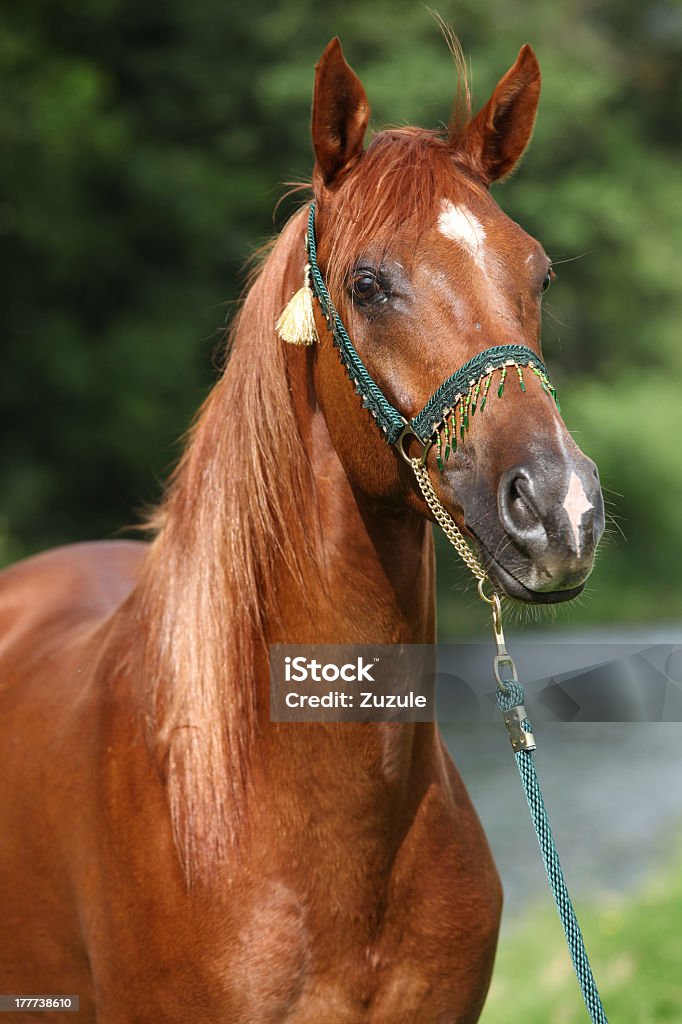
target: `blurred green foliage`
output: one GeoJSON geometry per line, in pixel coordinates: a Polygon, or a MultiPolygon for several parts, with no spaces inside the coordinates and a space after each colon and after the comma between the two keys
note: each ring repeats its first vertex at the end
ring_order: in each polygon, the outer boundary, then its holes
{"type": "MultiPolygon", "coordinates": [[[[679,927],[680,905],[682,898],[682,849],[679,842],[671,844],[670,861],[665,872],[633,894],[614,896],[595,905],[576,908],[595,978],[609,1020],[640,1024],[679,1024],[682,989],[679,966],[682,958],[682,932],[679,927]]],[[[523,923],[511,928],[501,939],[491,989],[479,1024],[507,1024],[513,1018],[529,1024],[583,1024],[587,1016],[559,920],[548,896],[546,904],[521,914],[523,923]]]]}
{"type": "MultiPolygon", "coordinates": [[[[24,0],[0,12],[0,143],[0,244],[3,254],[0,491],[0,559],[4,561],[59,542],[111,534],[136,518],[136,508],[154,499],[178,451],[178,441],[213,377],[212,357],[240,287],[238,270],[251,250],[273,230],[273,211],[284,182],[308,177],[312,162],[308,126],[314,62],[331,36],[338,34],[373,103],[374,124],[412,122],[433,127],[447,120],[455,83],[452,61],[435,23],[421,4],[408,0],[260,3],[105,0],[24,0]]],[[[682,378],[682,347],[678,341],[682,285],[677,269],[682,228],[679,159],[682,112],[682,8],[673,0],[638,5],[625,0],[574,0],[550,6],[537,0],[447,0],[438,8],[460,37],[470,62],[476,99],[481,104],[526,39],[534,45],[544,71],[544,88],[535,140],[519,174],[495,193],[505,210],[541,240],[556,262],[559,276],[546,304],[545,353],[560,390],[567,421],[585,450],[596,458],[626,542],[616,531],[603,552],[588,596],[572,620],[671,619],[682,611],[674,560],[682,545],[682,412],[677,389],[682,378]]],[[[441,623],[448,633],[462,632],[471,618],[470,602],[462,604],[449,569],[441,574],[441,623]]],[[[285,200],[276,219],[280,225],[292,205],[285,200]]]]}

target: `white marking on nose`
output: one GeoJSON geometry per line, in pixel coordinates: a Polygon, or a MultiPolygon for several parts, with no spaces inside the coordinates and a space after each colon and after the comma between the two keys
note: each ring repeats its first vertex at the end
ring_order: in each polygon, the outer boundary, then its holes
{"type": "Polygon", "coordinates": [[[594,506],[587,498],[582,481],[576,473],[572,471],[563,507],[567,513],[576,544],[576,552],[579,556],[581,551],[580,526],[583,514],[594,506]]]}
{"type": "Polygon", "coordinates": [[[462,244],[471,254],[478,265],[484,268],[484,257],[483,244],[486,238],[486,232],[477,217],[465,207],[457,205],[448,200],[442,200],[440,213],[438,219],[438,229],[446,237],[462,244]]]}

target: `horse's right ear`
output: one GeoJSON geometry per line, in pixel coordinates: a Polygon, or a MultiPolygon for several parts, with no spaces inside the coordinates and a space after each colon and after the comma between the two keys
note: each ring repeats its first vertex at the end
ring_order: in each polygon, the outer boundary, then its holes
{"type": "Polygon", "coordinates": [[[369,106],[365,91],[360,81],[345,60],[339,39],[335,37],[327,46],[316,68],[312,115],[312,140],[319,170],[325,185],[331,186],[342,178],[363,152],[363,142],[369,118],[369,106]]]}

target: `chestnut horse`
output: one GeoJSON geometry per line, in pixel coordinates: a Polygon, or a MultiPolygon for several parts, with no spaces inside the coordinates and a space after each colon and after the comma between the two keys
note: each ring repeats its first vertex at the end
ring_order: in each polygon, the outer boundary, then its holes
{"type": "MultiPolygon", "coordinates": [[[[435,640],[432,525],[409,465],[387,444],[350,385],[316,302],[317,346],[287,346],[274,332],[278,315],[304,279],[306,207],[295,214],[262,263],[234,326],[227,368],[205,403],[155,521],[151,545],[120,541],[77,545],[48,552],[6,569],[0,583],[0,876],[0,992],[79,994],[82,1021],[258,1024],[469,1023],[479,1019],[493,964],[501,905],[500,883],[478,819],[435,724],[272,724],[269,720],[268,646],[273,643],[430,643],[435,640]]],[[[514,168],[530,139],[540,88],[540,67],[527,45],[475,118],[460,109],[448,134],[409,127],[380,131],[364,151],[369,103],[335,39],[317,65],[312,120],[318,261],[340,315],[374,379],[396,407],[409,417],[459,364],[490,345],[522,344],[540,352],[540,297],[552,274],[543,248],[498,209],[487,188],[514,168]]],[[[432,449],[427,465],[440,500],[475,543],[501,593],[530,602],[564,601],[582,590],[604,519],[596,469],[572,441],[551,398],[534,378],[494,400],[440,473],[432,449]]],[[[42,1012],[33,1020],[72,1019],[42,1012]]]]}

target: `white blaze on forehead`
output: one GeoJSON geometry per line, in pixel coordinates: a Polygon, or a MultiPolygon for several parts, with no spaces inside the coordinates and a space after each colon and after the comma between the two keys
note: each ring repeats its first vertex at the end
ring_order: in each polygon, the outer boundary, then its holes
{"type": "Polygon", "coordinates": [[[563,507],[567,513],[576,544],[576,553],[580,555],[581,544],[580,533],[580,526],[583,514],[594,506],[587,498],[582,481],[576,473],[572,471],[563,507]]]}
{"type": "Polygon", "coordinates": [[[478,265],[484,267],[484,244],[486,237],[486,233],[481,223],[475,215],[464,206],[457,205],[448,200],[442,200],[440,213],[438,219],[438,229],[446,237],[462,244],[471,254],[478,265]]]}

